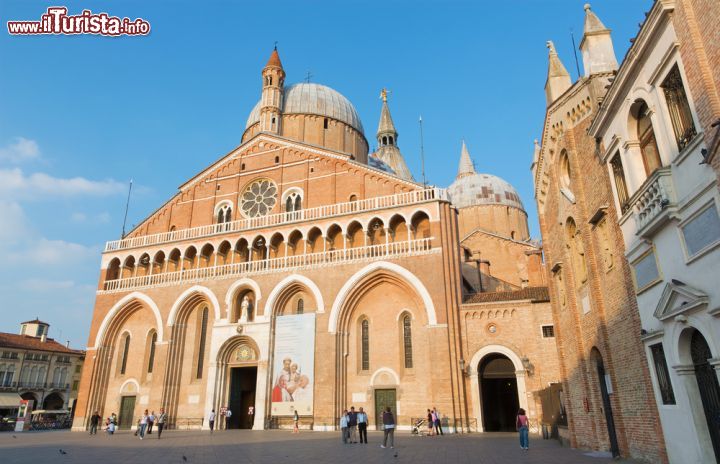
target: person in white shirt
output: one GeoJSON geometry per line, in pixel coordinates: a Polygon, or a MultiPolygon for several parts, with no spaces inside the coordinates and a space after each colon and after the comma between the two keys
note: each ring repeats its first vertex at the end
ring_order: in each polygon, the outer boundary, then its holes
{"type": "Polygon", "coordinates": [[[360,444],[364,443],[367,444],[367,433],[368,417],[361,406],[357,415],[358,430],[359,432],[360,444]]]}
{"type": "Polygon", "coordinates": [[[140,419],[139,425],[140,429],[138,433],[139,436],[142,441],[144,437],[148,422],[148,410],[146,409],[140,419]]]}
{"type": "Polygon", "coordinates": [[[216,416],[215,410],[213,408],[210,413],[208,418],[209,422],[210,433],[212,434],[214,429],[214,425],[216,416]]]}
{"type": "Polygon", "coordinates": [[[232,416],[232,412],[230,408],[229,407],[226,409],[225,416],[225,428],[226,430],[229,429],[230,421],[232,416]]]}

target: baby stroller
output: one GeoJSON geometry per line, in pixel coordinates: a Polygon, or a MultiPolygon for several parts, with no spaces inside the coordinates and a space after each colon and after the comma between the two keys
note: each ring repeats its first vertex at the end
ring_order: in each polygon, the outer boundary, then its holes
{"type": "Polygon", "coordinates": [[[426,424],[426,419],[422,418],[418,419],[417,419],[411,427],[411,434],[414,435],[423,436],[425,432],[424,433],[425,426],[424,428],[424,424],[426,424]]]}

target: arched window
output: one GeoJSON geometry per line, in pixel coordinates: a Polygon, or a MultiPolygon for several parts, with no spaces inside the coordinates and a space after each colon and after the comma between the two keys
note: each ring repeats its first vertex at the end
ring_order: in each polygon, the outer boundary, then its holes
{"type": "Polygon", "coordinates": [[[38,371],[38,379],[37,383],[40,384],[45,383],[46,381],[46,368],[45,366],[41,366],[38,371]]]}
{"type": "Polygon", "coordinates": [[[228,223],[232,221],[232,206],[226,203],[216,208],[216,219],[218,224],[228,223]]]}
{"type": "Polygon", "coordinates": [[[571,181],[571,171],[569,159],[567,153],[564,149],[561,154],[560,163],[560,182],[562,187],[569,189],[571,181]]]}
{"type": "Polygon", "coordinates": [[[126,373],[127,362],[128,358],[130,342],[130,334],[126,333],[124,337],[123,348],[121,363],[120,374],[123,375],[126,373]]]}
{"type": "Polygon", "coordinates": [[[303,314],[304,312],[304,300],[301,298],[300,298],[297,303],[297,308],[296,313],[299,314],[303,314]]]}
{"type": "Polygon", "coordinates": [[[286,212],[291,212],[300,211],[302,208],[302,196],[300,192],[294,191],[293,192],[284,194],[287,196],[285,200],[285,208],[286,212]]]}
{"type": "Polygon", "coordinates": [[[60,375],[61,369],[58,367],[57,366],[54,370],[52,383],[57,385],[58,384],[60,383],[60,375]]]}
{"type": "Polygon", "coordinates": [[[15,368],[15,365],[9,365],[9,366],[5,375],[5,386],[10,386],[13,380],[15,368]]]}
{"type": "Polygon", "coordinates": [[[636,102],[637,133],[644,165],[647,177],[651,175],[654,171],[662,166],[661,161],[648,106],[644,101],[636,102]]]}
{"type": "Polygon", "coordinates": [[[204,366],[204,357],[206,341],[206,336],[208,320],[208,308],[204,307],[201,311],[200,331],[199,338],[197,365],[196,378],[201,380],[204,366]]]}
{"type": "Polygon", "coordinates": [[[692,116],[688,100],[677,63],[668,74],[668,75],[661,85],[664,92],[671,121],[679,151],[683,150],[694,137],[697,133],[692,116]]]}
{"type": "Polygon", "coordinates": [[[157,333],[153,331],[150,341],[147,371],[147,373],[152,373],[153,371],[155,352],[155,345],[157,341],[157,333]]]}
{"type": "Polygon", "coordinates": [[[369,370],[369,323],[367,319],[364,319],[361,323],[361,370],[369,370]]]}
{"type": "Polygon", "coordinates": [[[403,318],[403,336],[404,356],[404,360],[405,368],[413,368],[412,344],[411,323],[411,319],[410,315],[405,315],[403,318]]]}

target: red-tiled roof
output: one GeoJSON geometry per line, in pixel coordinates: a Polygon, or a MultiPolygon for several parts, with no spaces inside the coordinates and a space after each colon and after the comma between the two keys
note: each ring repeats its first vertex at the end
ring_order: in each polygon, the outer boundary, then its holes
{"type": "Polygon", "coordinates": [[[533,302],[545,302],[549,301],[549,293],[547,287],[529,287],[518,290],[498,292],[475,293],[467,296],[463,302],[463,304],[472,304],[521,300],[530,300],[533,302]]]}
{"type": "Polygon", "coordinates": [[[20,323],[23,324],[31,324],[29,323],[37,324],[41,324],[50,325],[47,323],[42,321],[37,318],[35,320],[27,321],[20,323]]]}
{"type": "Polygon", "coordinates": [[[271,54],[271,55],[266,65],[266,67],[273,66],[282,68],[282,66],[279,55],[277,51],[277,49],[275,49],[271,54]]]}
{"type": "Polygon", "coordinates": [[[22,335],[0,332],[0,348],[7,348],[56,352],[81,355],[84,354],[84,351],[71,349],[62,344],[48,337],[44,343],[39,337],[34,337],[26,335],[22,335]]]}

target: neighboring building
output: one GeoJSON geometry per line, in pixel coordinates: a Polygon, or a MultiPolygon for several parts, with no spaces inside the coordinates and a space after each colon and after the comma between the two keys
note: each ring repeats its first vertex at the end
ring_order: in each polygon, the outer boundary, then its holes
{"type": "Polygon", "coordinates": [[[609,31],[586,4],[584,34],[580,45],[585,73],[573,84],[550,41],[549,67],[546,85],[547,110],[543,128],[541,149],[537,144],[532,168],[544,250],[551,281],[550,289],[569,423],[569,438],[572,446],[610,451],[614,454],[656,463],[667,461],[662,432],[653,393],[653,386],[640,335],[642,327],[629,267],[624,257],[623,233],[617,222],[618,215],[606,166],[600,158],[604,148],[586,131],[600,108],[605,108],[604,96],[617,71],[617,64],[609,31]]]}
{"type": "MultiPolygon", "coordinates": [[[[647,362],[652,372],[655,393],[670,463],[720,463],[720,290],[717,273],[720,268],[720,195],[716,174],[710,164],[701,163],[717,132],[710,124],[719,115],[713,97],[701,83],[705,58],[714,59],[716,74],[718,65],[717,43],[696,43],[692,30],[697,24],[678,21],[675,2],[657,1],[648,14],[589,129],[589,134],[603,143],[598,155],[612,181],[612,212],[608,212],[608,220],[619,223],[624,238],[625,254],[632,268],[647,362]],[[697,95],[706,106],[703,112],[699,112],[697,95]],[[687,86],[689,75],[693,75],[696,87],[687,86]]],[[[691,18],[690,10],[699,6],[708,7],[701,13],[715,18],[708,31],[717,38],[718,2],[676,2],[686,4],[685,21],[691,18]]]]}
{"type": "Polygon", "coordinates": [[[409,429],[413,417],[423,417],[427,408],[436,406],[450,430],[513,430],[518,405],[527,408],[534,425],[541,419],[560,421],[557,385],[560,377],[540,247],[528,238],[527,216],[516,191],[504,180],[475,172],[465,148],[457,181],[447,191],[413,182],[397,144],[397,133],[385,97],[382,103],[377,152],[370,155],[362,124],[353,105],[337,91],[313,82],[284,86],[285,73],[276,50],[262,72],[262,98],[248,118],[241,145],[190,179],[180,191],[122,240],[109,242],[105,249],[88,345],[90,354],[83,378],[74,428],[83,431],[92,412],[119,413],[121,427],[131,427],[141,409],[165,407],[174,427],[207,427],[207,412],[229,406],[234,412],[229,427],[259,429],[291,426],[292,411],[299,410],[302,426],[320,430],[335,430],[341,410],[352,405],[365,407],[374,429],[382,407],[389,406],[396,412],[400,429],[409,429]]]}
{"type": "Polygon", "coordinates": [[[34,404],[33,409],[66,410],[72,409],[75,405],[85,352],[80,350],[74,350],[47,337],[49,324],[36,319],[21,323],[21,334],[0,333],[0,409],[0,415],[5,416],[16,414],[20,399],[33,400],[34,404]]]}

